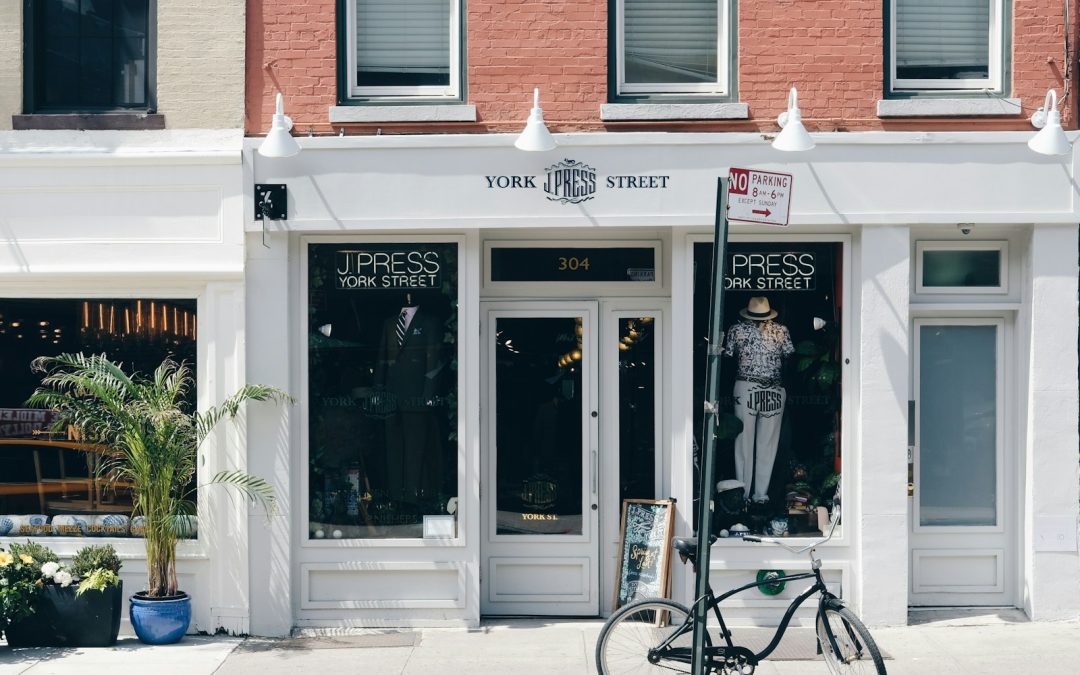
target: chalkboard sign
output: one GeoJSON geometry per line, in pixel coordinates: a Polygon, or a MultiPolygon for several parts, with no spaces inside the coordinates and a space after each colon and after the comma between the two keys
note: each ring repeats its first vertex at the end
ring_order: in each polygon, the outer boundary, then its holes
{"type": "Polygon", "coordinates": [[[615,598],[615,609],[637,600],[646,598],[667,597],[669,590],[669,567],[674,518],[675,500],[651,500],[627,499],[623,501],[621,527],[621,538],[615,598]]]}

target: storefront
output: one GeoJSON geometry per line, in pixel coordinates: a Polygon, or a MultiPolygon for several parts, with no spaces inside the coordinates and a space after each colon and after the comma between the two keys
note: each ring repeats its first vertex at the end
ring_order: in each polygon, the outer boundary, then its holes
{"type": "MultiPolygon", "coordinates": [[[[33,358],[64,353],[103,353],[130,369],[149,374],[166,356],[184,362],[198,373],[190,403],[205,407],[223,399],[246,381],[243,359],[244,327],[243,245],[240,132],[190,132],[124,136],[111,132],[81,132],[63,145],[32,132],[8,132],[0,158],[0,464],[0,545],[33,538],[67,559],[86,544],[112,543],[124,561],[121,576],[129,593],[146,588],[145,553],[140,518],[131,519],[131,488],[104,469],[102,448],[84,442],[74,431],[49,433],[51,414],[25,405],[43,375],[30,369],[33,358]]],[[[248,578],[234,572],[247,566],[247,513],[226,491],[197,489],[197,512],[178,547],[178,583],[194,598],[192,631],[249,632],[248,578]]],[[[246,464],[246,442],[242,424],[208,438],[201,450],[200,478],[246,464]]]]}
{"type": "MultiPolygon", "coordinates": [[[[936,605],[1018,606],[1040,619],[1080,613],[1080,565],[1077,560],[1076,221],[1072,157],[1062,162],[1030,154],[1023,134],[871,134],[824,136],[806,157],[781,156],[754,134],[575,134],[560,137],[555,153],[522,153],[503,136],[302,138],[298,157],[271,161],[244,151],[251,183],[287,185],[289,217],[262,223],[247,204],[247,379],[290,388],[300,401],[289,414],[257,409],[248,416],[249,469],[275,481],[285,508],[268,525],[251,526],[251,585],[252,631],[279,635],[294,626],[474,625],[482,615],[601,616],[612,610],[621,499],[675,497],[677,533],[690,535],[701,417],[715,180],[733,165],[792,173],[794,182],[790,228],[734,225],[730,244],[722,405],[728,412],[721,445],[720,478],[741,498],[719,501],[712,583],[725,587],[798,562],[727,535],[742,528],[811,538],[839,488],[844,513],[840,534],[822,549],[827,577],[871,624],[904,624],[909,607],[936,605]]],[[[733,608],[743,621],[774,621],[790,590],[733,608]]],[[[692,577],[676,563],[671,594],[686,600],[692,577]]]]}

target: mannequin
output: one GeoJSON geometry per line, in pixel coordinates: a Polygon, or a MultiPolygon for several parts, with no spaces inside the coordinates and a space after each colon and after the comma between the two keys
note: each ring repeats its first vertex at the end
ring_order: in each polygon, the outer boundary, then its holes
{"type": "Polygon", "coordinates": [[[782,385],[781,372],[784,361],[794,352],[788,329],[774,320],[778,313],[770,307],[768,297],[758,296],[750,299],[747,306],[739,312],[743,320],[729,328],[726,333],[723,354],[737,358],[737,377],[733,391],[736,416],[743,422],[743,430],[735,441],[735,478],[745,486],[746,498],[760,504],[768,502],[768,491],[778,447],[782,419],[786,401],[786,391],[782,385]]]}
{"type": "Polygon", "coordinates": [[[434,489],[433,479],[441,475],[441,451],[433,413],[435,409],[436,378],[440,369],[440,348],[442,333],[438,322],[426,314],[409,291],[403,297],[400,310],[383,322],[374,382],[377,387],[384,388],[395,406],[386,423],[387,487],[396,497],[415,496],[409,491],[434,489]]]}

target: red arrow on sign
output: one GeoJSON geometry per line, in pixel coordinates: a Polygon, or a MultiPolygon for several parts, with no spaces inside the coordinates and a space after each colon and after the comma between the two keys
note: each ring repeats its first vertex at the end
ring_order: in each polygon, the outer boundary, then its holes
{"type": "Polygon", "coordinates": [[[767,217],[771,215],[771,211],[766,208],[767,209],[761,210],[756,209],[752,210],[753,215],[754,214],[758,214],[763,215],[767,217]]]}

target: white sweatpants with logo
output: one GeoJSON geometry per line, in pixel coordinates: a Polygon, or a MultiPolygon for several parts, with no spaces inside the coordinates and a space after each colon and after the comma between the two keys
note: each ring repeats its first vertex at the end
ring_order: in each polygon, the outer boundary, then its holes
{"type": "Polygon", "coordinates": [[[738,379],[734,384],[735,414],[743,422],[743,430],[734,442],[736,479],[744,484],[747,496],[753,484],[753,500],[764,501],[767,497],[778,446],[782,420],[786,399],[786,390],[782,387],[771,387],[738,379]]]}

